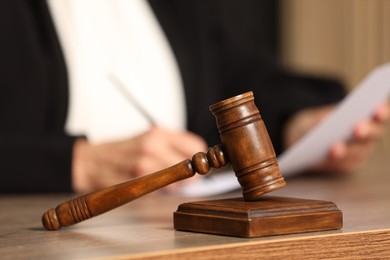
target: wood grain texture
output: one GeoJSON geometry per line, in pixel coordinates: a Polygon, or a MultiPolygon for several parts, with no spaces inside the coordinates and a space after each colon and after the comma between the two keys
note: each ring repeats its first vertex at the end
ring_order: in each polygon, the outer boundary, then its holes
{"type": "MultiPolygon", "coordinates": [[[[70,198],[73,194],[19,195],[0,195],[0,255],[2,260],[29,259],[154,259],[235,259],[243,258],[262,259],[390,259],[390,191],[389,187],[390,179],[390,162],[386,154],[376,153],[367,165],[353,175],[343,176],[314,176],[306,175],[288,179],[287,187],[272,192],[272,196],[283,196],[333,201],[343,211],[344,225],[342,230],[313,232],[297,234],[254,238],[251,239],[177,231],[173,230],[172,213],[184,202],[207,199],[178,197],[155,192],[102,216],[58,232],[47,232],[40,226],[40,214],[49,206],[70,198]]],[[[238,192],[208,199],[224,199],[241,195],[238,192]]]]}
{"type": "Polygon", "coordinates": [[[154,173],[80,196],[60,204],[54,209],[47,210],[42,217],[42,223],[45,229],[53,231],[58,230],[62,227],[67,227],[107,212],[172,183],[192,177],[196,172],[202,175],[207,174],[211,168],[225,167],[229,161],[243,190],[243,196],[246,201],[256,200],[262,195],[282,187],[286,184],[280,172],[273,147],[264,123],[254,102],[253,92],[247,92],[214,104],[209,108],[215,117],[223,146],[216,145],[208,150],[207,154],[200,152],[194,155],[192,160],[185,160],[173,166],[154,173]]]}
{"type": "Polygon", "coordinates": [[[313,231],[318,231],[338,229],[342,228],[342,212],[338,209],[334,203],[326,201],[312,200],[282,197],[268,196],[264,196],[256,201],[247,202],[240,198],[236,198],[221,200],[215,200],[192,202],[181,204],[174,214],[174,227],[179,230],[215,234],[243,237],[257,237],[275,235],[299,233],[313,231]]]}
{"type": "Polygon", "coordinates": [[[281,4],[282,52],[282,60],[288,67],[311,74],[334,76],[343,80],[351,90],[370,70],[390,59],[390,47],[389,43],[390,33],[390,21],[389,17],[390,5],[388,0],[374,0],[366,1],[346,0],[342,1],[336,0],[283,0],[281,4]]]}
{"type": "Polygon", "coordinates": [[[254,97],[252,92],[248,92],[222,101],[210,106],[210,110],[215,117],[221,140],[224,149],[242,189],[244,199],[247,201],[257,200],[262,195],[280,188],[286,185],[285,181],[281,174],[274,149],[266,128],[265,124],[254,101],[254,97]]]}
{"type": "Polygon", "coordinates": [[[186,160],[171,167],[140,178],[135,179],[80,196],[60,204],[54,209],[50,209],[43,214],[42,221],[43,226],[48,230],[58,230],[62,227],[66,227],[83,221],[111,210],[151,192],[177,181],[192,177],[195,173],[193,170],[190,160],[186,160]]]}
{"type": "Polygon", "coordinates": [[[390,255],[390,230],[379,230],[377,231],[348,234],[334,235],[304,238],[303,239],[275,241],[268,243],[241,243],[233,245],[221,246],[214,246],[170,252],[165,252],[158,254],[141,254],[137,256],[124,255],[116,257],[115,259],[157,259],[161,260],[168,259],[184,259],[188,258],[196,260],[197,259],[300,259],[377,259],[388,259],[390,255]]]}

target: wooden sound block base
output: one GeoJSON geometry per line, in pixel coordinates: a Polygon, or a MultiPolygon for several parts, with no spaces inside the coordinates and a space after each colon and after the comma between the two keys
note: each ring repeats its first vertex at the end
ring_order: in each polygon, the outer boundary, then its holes
{"type": "Polygon", "coordinates": [[[342,228],[342,213],[333,202],[281,197],[264,196],[260,200],[252,202],[246,202],[241,198],[236,198],[221,200],[214,200],[185,203],[180,205],[174,215],[174,228],[178,230],[243,237],[257,237],[297,233],[338,229],[342,228]]]}

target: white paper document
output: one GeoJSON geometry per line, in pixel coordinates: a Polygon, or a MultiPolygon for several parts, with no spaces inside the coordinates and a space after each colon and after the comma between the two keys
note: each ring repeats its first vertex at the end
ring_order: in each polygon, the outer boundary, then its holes
{"type": "MultiPolygon", "coordinates": [[[[283,175],[285,177],[301,172],[324,159],[333,143],[339,140],[347,140],[351,137],[355,124],[359,121],[370,117],[378,105],[387,100],[390,93],[390,63],[379,66],[374,70],[335,108],[333,112],[306,135],[298,142],[278,157],[278,161],[283,175]]],[[[237,179],[231,169],[226,169],[214,174],[208,178],[204,178],[197,182],[186,186],[183,190],[183,194],[189,196],[209,196],[231,191],[240,187],[238,183],[237,179]]]]}

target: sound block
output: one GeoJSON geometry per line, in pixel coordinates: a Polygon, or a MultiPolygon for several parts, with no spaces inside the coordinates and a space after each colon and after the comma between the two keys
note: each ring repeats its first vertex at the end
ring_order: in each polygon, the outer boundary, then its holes
{"type": "Polygon", "coordinates": [[[260,199],[252,202],[247,202],[240,198],[236,198],[185,203],[180,205],[174,215],[174,228],[178,230],[251,238],[256,237],[298,233],[316,231],[333,230],[342,228],[342,213],[333,202],[282,197],[264,196],[260,199]]]}

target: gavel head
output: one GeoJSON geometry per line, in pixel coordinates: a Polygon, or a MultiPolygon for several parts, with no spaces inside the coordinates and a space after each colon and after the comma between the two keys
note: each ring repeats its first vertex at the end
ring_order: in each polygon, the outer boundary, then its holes
{"type": "Polygon", "coordinates": [[[223,150],[227,155],[237,178],[243,190],[243,196],[246,201],[250,201],[258,199],[261,195],[282,187],[286,184],[283,177],[281,176],[280,171],[274,150],[264,123],[254,102],[253,92],[248,92],[243,94],[233,97],[210,106],[211,113],[215,116],[221,139],[223,150]]]}

